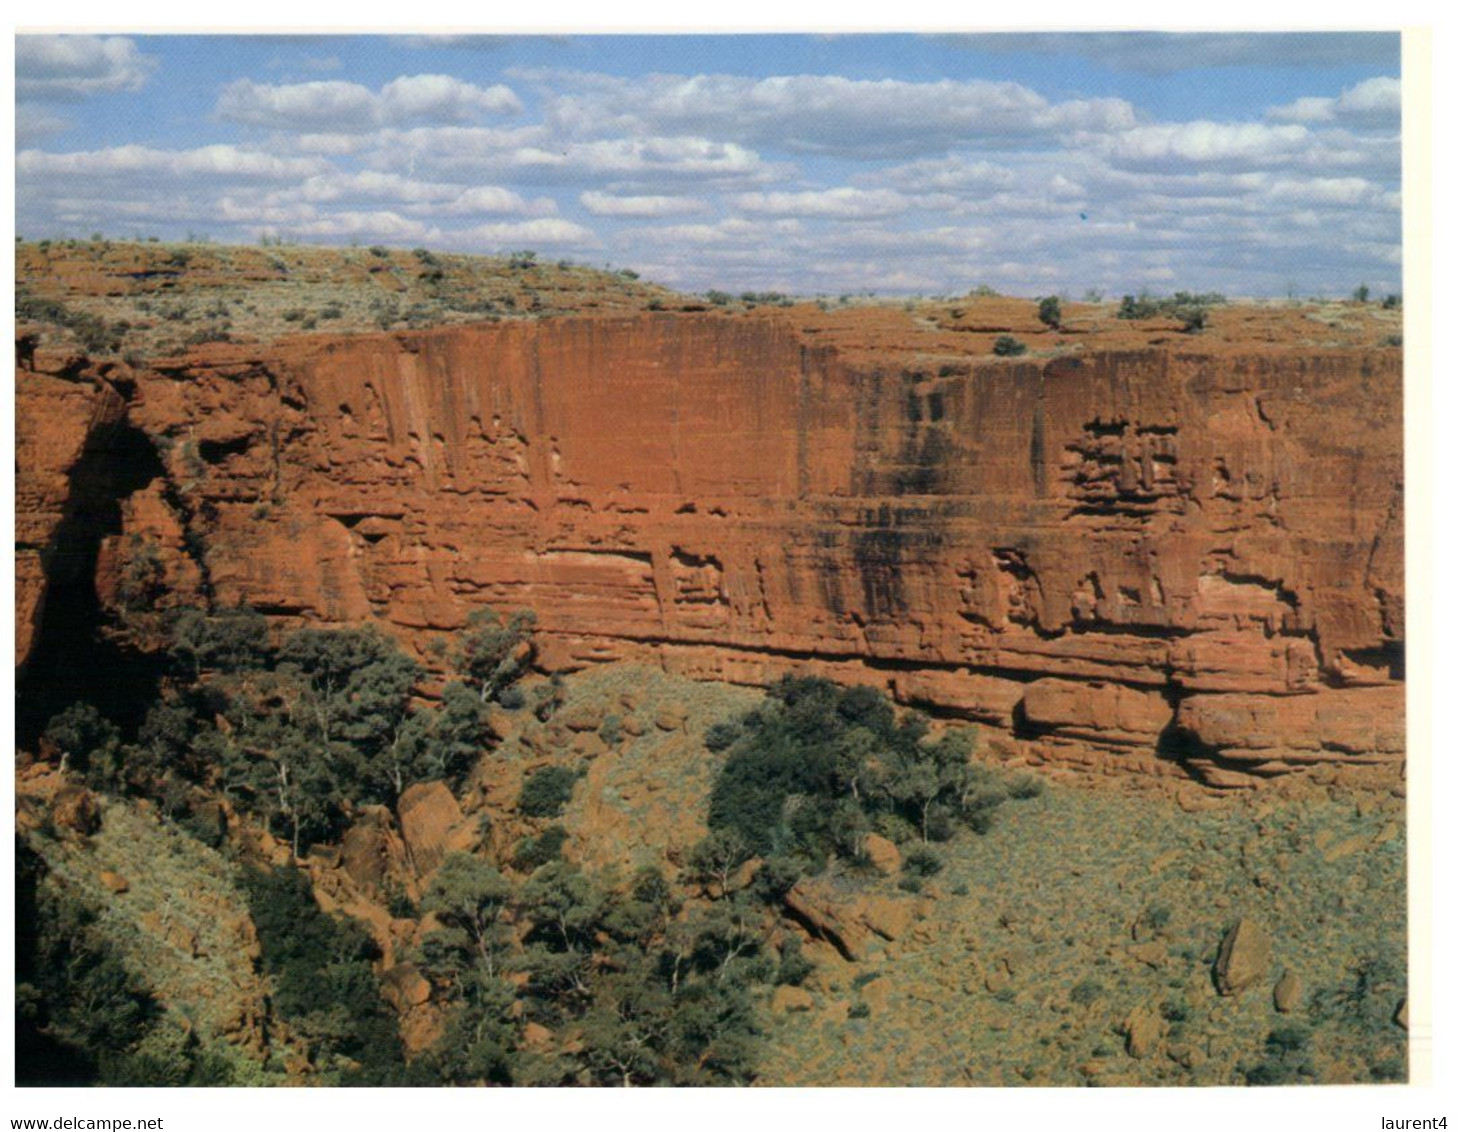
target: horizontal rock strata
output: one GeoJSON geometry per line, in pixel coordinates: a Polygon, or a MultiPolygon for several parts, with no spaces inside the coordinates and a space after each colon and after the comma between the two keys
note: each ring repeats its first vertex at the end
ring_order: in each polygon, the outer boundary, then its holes
{"type": "Polygon", "coordinates": [[[885,686],[905,702],[985,724],[1039,757],[1079,765],[1197,774],[1220,785],[1249,784],[1311,763],[1400,765],[1402,757],[1403,533],[1400,351],[1276,347],[1202,353],[1198,338],[1160,347],[1027,361],[958,356],[957,336],[907,327],[898,346],[809,333],[786,314],[565,319],[345,338],[301,338],[258,349],[217,346],[134,373],[19,373],[18,656],[24,658],[48,577],[41,564],[74,494],[68,475],[118,414],[157,444],[159,473],[129,491],[95,558],[104,599],[141,549],[159,554],[176,587],[255,606],[276,617],[334,624],[380,621],[421,649],[481,605],[537,611],[544,663],[563,670],[615,660],[648,660],[692,677],[759,684],[794,670],[885,686]]]}

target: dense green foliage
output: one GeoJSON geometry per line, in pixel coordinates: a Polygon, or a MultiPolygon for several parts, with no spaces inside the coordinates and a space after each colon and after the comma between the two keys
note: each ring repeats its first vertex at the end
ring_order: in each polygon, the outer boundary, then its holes
{"type": "Polygon", "coordinates": [[[483,701],[494,697],[524,673],[531,657],[530,635],[535,622],[534,614],[526,610],[517,611],[504,621],[494,610],[483,608],[471,613],[461,640],[457,658],[458,667],[476,686],[483,701]]]}
{"type": "Polygon", "coordinates": [[[531,871],[559,858],[562,848],[568,837],[568,831],[560,824],[553,824],[534,836],[526,837],[516,846],[512,861],[515,868],[524,871],[531,871]]]}
{"type": "Polygon", "coordinates": [[[554,817],[560,814],[568,802],[579,776],[578,770],[563,766],[548,766],[539,769],[530,775],[523,784],[518,804],[518,811],[528,817],[554,817]]]}
{"type": "Polygon", "coordinates": [[[360,804],[393,804],[411,783],[440,779],[457,788],[491,740],[482,688],[501,689],[518,675],[529,649],[521,639],[529,621],[515,617],[498,633],[478,617],[467,630],[461,652],[465,676],[479,686],[448,682],[437,705],[422,706],[413,695],[423,669],[376,629],[300,629],[273,646],[263,617],[242,608],[213,614],[183,609],[172,616],[169,656],[173,669],[132,743],[122,744],[118,730],[88,705],[78,704],[54,717],[44,739],[96,788],[151,797],[168,817],[188,822],[209,791],[220,791],[291,844],[296,856],[313,843],[335,838],[360,804]]]}
{"type": "Polygon", "coordinates": [[[772,981],[783,968],[789,978],[804,978],[803,960],[795,951],[777,965],[764,944],[763,909],[745,899],[728,899],[687,909],[658,870],[644,869],[624,888],[612,889],[570,863],[550,861],[518,886],[480,858],[461,855],[446,860],[424,902],[442,924],[423,941],[419,963],[450,1010],[446,1034],[429,1053],[411,1063],[411,1080],[419,1083],[564,1085],[729,1084],[751,1080],[757,1031],[751,987],[772,981]],[[575,1038],[570,1042],[541,1045],[526,1038],[530,1025],[575,1038]]]}
{"type": "Polygon", "coordinates": [[[121,748],[120,731],[90,704],[76,703],[52,718],[46,728],[42,738],[43,745],[68,768],[80,772],[91,784],[103,784],[116,776],[121,748]]]}
{"type": "MultiPolygon", "coordinates": [[[[743,855],[784,856],[816,868],[833,855],[852,859],[863,855],[866,834],[876,831],[895,840],[946,840],[960,825],[985,832],[993,809],[1009,796],[996,775],[971,761],[971,731],[958,729],[929,740],[927,720],[914,712],[899,719],[883,693],[867,687],[844,688],[818,678],[787,678],[771,688],[767,703],[738,720],[740,736],[733,744],[711,795],[709,824],[716,838],[731,832],[743,846],[743,855]]],[[[705,844],[697,867],[713,872],[713,861],[733,846],[705,844]]]]}
{"type": "Polygon", "coordinates": [[[1056,296],[1049,296],[1039,300],[1038,313],[1039,320],[1048,327],[1055,329],[1061,326],[1062,313],[1060,299],[1056,296]]]}
{"type": "Polygon", "coordinates": [[[998,336],[993,345],[993,352],[995,356],[1004,357],[1021,356],[1027,352],[1027,346],[1019,340],[1013,336],[1004,334],[998,336]]]}
{"type": "Polygon", "coordinates": [[[1224,304],[1227,300],[1224,295],[1216,292],[1202,293],[1192,293],[1181,291],[1165,298],[1157,298],[1141,292],[1140,296],[1124,295],[1116,316],[1121,319],[1130,320],[1168,317],[1181,320],[1185,332],[1191,333],[1204,329],[1207,324],[1210,307],[1224,304]]]}
{"type": "Polygon", "coordinates": [[[381,998],[372,963],[378,952],[373,940],[359,924],[327,915],[318,907],[305,877],[293,868],[268,872],[254,871],[245,875],[244,885],[262,952],[262,966],[273,982],[272,1008],[312,1047],[315,1064],[344,1084],[389,1084],[400,1074],[403,1055],[394,1020],[381,998]]]}

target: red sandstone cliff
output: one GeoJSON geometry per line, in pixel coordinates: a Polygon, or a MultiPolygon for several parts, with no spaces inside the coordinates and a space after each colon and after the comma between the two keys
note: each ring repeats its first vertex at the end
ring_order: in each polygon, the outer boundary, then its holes
{"type": "Polygon", "coordinates": [[[852,339],[777,313],[560,320],[211,349],[94,386],[26,372],[19,375],[18,591],[21,658],[47,581],[39,558],[79,491],[73,474],[87,447],[105,452],[108,419],[160,439],[165,467],[132,476],[94,559],[104,602],[138,547],[160,550],[172,585],[287,617],[335,623],[379,619],[421,647],[431,633],[458,627],[475,604],[536,609],[548,664],[567,668],[625,657],[699,677],[754,682],[801,667],[892,688],[899,697],[999,727],[1042,758],[1169,773],[1186,767],[1216,785],[1243,783],[1309,763],[1400,765],[1403,751],[1401,353],[1390,349],[1207,348],[1196,341],[1030,362],[974,357],[966,335],[901,322],[852,339]]]}

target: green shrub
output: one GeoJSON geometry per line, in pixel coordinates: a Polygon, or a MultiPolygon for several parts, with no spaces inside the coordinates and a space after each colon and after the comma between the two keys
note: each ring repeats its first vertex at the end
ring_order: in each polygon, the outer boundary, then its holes
{"type": "Polygon", "coordinates": [[[704,737],[704,745],[710,752],[721,753],[727,750],[738,740],[742,733],[742,729],[737,721],[723,721],[712,724],[706,731],[704,737]]]}
{"type": "Polygon", "coordinates": [[[713,830],[693,846],[687,857],[687,875],[708,890],[713,883],[719,885],[715,895],[722,897],[729,895],[735,876],[739,870],[752,856],[752,848],[734,828],[721,828],[713,830]]]}
{"type": "Polygon", "coordinates": [[[1100,997],[1105,992],[1102,983],[1092,979],[1086,979],[1075,985],[1070,992],[1070,1000],[1077,1005],[1088,1005],[1100,997]]]}
{"type": "Polygon", "coordinates": [[[1369,1064],[1369,1071],[1374,1081],[1385,1083],[1403,1081],[1407,1079],[1407,1066],[1405,1060],[1400,1057],[1386,1057],[1369,1064]]]}
{"type": "Polygon", "coordinates": [[[1280,1054],[1299,1053],[1307,1047],[1312,1033],[1308,1027],[1300,1025],[1288,1025],[1272,1031],[1268,1034],[1266,1041],[1267,1049],[1280,1054]]]}
{"type": "Polygon", "coordinates": [[[1128,320],[1173,317],[1182,320],[1186,332],[1193,332],[1205,327],[1208,316],[1208,308],[1226,303],[1226,297],[1218,292],[1194,293],[1180,291],[1166,298],[1155,298],[1144,292],[1137,297],[1125,294],[1115,317],[1128,320]]]}
{"type": "Polygon", "coordinates": [[[1137,939],[1144,939],[1163,934],[1171,921],[1172,913],[1168,907],[1160,904],[1152,904],[1143,908],[1134,923],[1134,934],[1137,939]]]}
{"type": "Polygon", "coordinates": [[[814,965],[804,957],[802,943],[797,935],[787,935],[781,948],[779,963],[774,980],[778,985],[800,986],[814,969],[814,965]]]}
{"type": "Polygon", "coordinates": [[[1049,296],[1039,300],[1038,315],[1040,322],[1051,328],[1056,329],[1061,326],[1061,302],[1057,296],[1049,296]]]}
{"type": "Polygon", "coordinates": [[[553,824],[534,837],[523,838],[516,846],[513,854],[512,863],[519,871],[532,871],[560,858],[561,850],[569,835],[564,826],[553,824]]]}
{"type": "Polygon", "coordinates": [[[883,693],[866,687],[844,689],[818,678],[786,678],[771,688],[766,704],[716,731],[715,742],[725,742],[738,731],[710,795],[709,828],[735,831],[755,854],[797,857],[804,867],[818,868],[833,854],[853,859],[869,833],[876,829],[898,840],[945,840],[960,825],[985,830],[992,810],[1008,797],[994,773],[971,762],[972,731],[954,729],[930,741],[927,720],[912,711],[899,719],[883,693]]]}
{"type": "Polygon", "coordinates": [[[1004,357],[1021,356],[1027,352],[1027,346],[1011,335],[999,335],[993,345],[993,353],[997,356],[1004,357]]]}
{"type": "Polygon", "coordinates": [[[459,670],[476,684],[483,700],[493,698],[525,673],[533,657],[532,634],[536,616],[530,610],[517,610],[504,620],[495,610],[483,606],[470,614],[454,658],[459,670]]]}
{"type": "Polygon", "coordinates": [[[1201,306],[1191,306],[1178,309],[1175,313],[1182,321],[1182,333],[1196,333],[1206,328],[1208,324],[1208,308],[1201,306]]]}
{"type": "Polygon", "coordinates": [[[43,735],[43,743],[70,768],[84,774],[89,784],[95,788],[108,789],[116,786],[119,776],[120,734],[116,726],[89,703],[77,702],[49,720],[43,735]]]}
{"type": "Polygon", "coordinates": [[[1273,1086],[1290,1084],[1315,1077],[1315,1071],[1310,1062],[1304,1057],[1311,1034],[1307,1026],[1291,1025],[1272,1030],[1266,1038],[1264,1056],[1261,1061],[1250,1067],[1242,1065],[1239,1070],[1250,1086],[1273,1086]]]}
{"type": "Polygon", "coordinates": [[[574,787],[580,775],[576,769],[559,766],[548,766],[533,772],[524,783],[519,797],[518,810],[521,814],[531,817],[554,817],[560,814],[570,800],[574,787]]]}
{"type": "Polygon", "coordinates": [[[909,851],[903,858],[902,867],[903,871],[910,875],[918,876],[923,878],[933,876],[941,872],[944,866],[940,857],[925,846],[917,846],[909,851]]]}

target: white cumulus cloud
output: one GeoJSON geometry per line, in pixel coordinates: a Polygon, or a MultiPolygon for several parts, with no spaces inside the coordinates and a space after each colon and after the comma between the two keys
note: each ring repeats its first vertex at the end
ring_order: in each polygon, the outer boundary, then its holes
{"type": "Polygon", "coordinates": [[[549,121],[576,135],[634,132],[714,136],[754,145],[773,143],[789,151],[862,157],[911,156],[978,139],[990,144],[1069,131],[1120,129],[1136,123],[1132,105],[1119,98],[1076,99],[1053,103],[1021,83],[975,79],[926,82],[851,79],[836,75],[789,75],[761,79],[731,75],[650,75],[630,80],[607,75],[535,71],[518,73],[520,78],[546,87],[549,121]]]}
{"type": "Polygon", "coordinates": [[[1375,77],[1342,91],[1337,97],[1303,97],[1285,105],[1272,108],[1267,115],[1273,122],[1324,123],[1343,122],[1358,125],[1396,125],[1401,115],[1401,82],[1394,77],[1375,77]]]}
{"type": "Polygon", "coordinates": [[[837,187],[832,189],[792,192],[761,192],[737,195],[732,203],[746,212],[774,215],[852,219],[886,217],[906,212],[912,203],[902,194],[890,189],[869,190],[847,187],[837,187]]]}
{"type": "Polygon", "coordinates": [[[133,40],[120,36],[64,35],[21,35],[16,37],[16,93],[19,98],[74,100],[97,94],[140,90],[155,69],[156,60],[140,52],[133,40]]]}
{"type": "Polygon", "coordinates": [[[1182,163],[1216,165],[1262,164],[1290,159],[1308,148],[1312,135],[1300,124],[1272,125],[1257,122],[1229,123],[1199,120],[1183,123],[1142,125],[1113,134],[1084,139],[1095,149],[1101,150],[1118,165],[1166,165],[1182,163]]]}
{"type": "Polygon", "coordinates": [[[656,218],[702,212],[706,206],[702,200],[689,197],[658,195],[615,195],[599,191],[582,192],[579,199],[588,212],[595,216],[615,217],[628,219],[647,218],[656,218]]]}
{"type": "Polygon", "coordinates": [[[214,110],[220,118],[241,124],[308,133],[354,132],[414,122],[465,123],[487,114],[514,114],[524,109],[520,100],[510,88],[499,84],[483,88],[448,75],[425,74],[399,77],[376,91],[357,83],[335,80],[285,84],[260,84],[244,77],[224,87],[214,110]]]}
{"type": "Polygon", "coordinates": [[[284,180],[310,176],[325,169],[323,162],[316,158],[286,157],[219,144],[188,150],[161,150],[138,145],[128,145],[92,151],[49,153],[37,150],[23,150],[16,158],[17,173],[28,178],[60,177],[100,177],[149,175],[182,178],[235,178],[269,180],[284,180]]]}
{"type": "Polygon", "coordinates": [[[522,221],[484,224],[463,230],[456,235],[469,245],[488,250],[500,250],[535,245],[570,245],[583,248],[596,247],[598,242],[594,233],[583,226],[563,219],[535,219],[522,221]]]}

